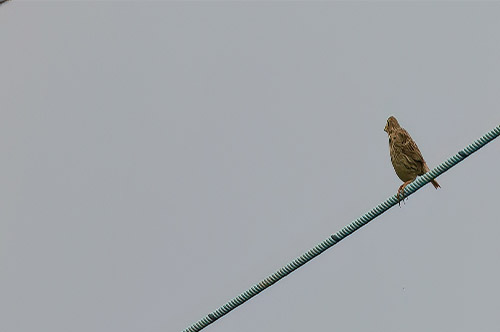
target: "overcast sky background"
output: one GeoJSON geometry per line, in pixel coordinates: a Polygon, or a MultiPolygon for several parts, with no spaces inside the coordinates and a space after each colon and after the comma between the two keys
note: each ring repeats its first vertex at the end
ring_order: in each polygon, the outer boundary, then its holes
{"type": "MultiPolygon", "coordinates": [[[[269,3],[191,2],[40,2],[16,0],[0,5],[0,331],[153,332],[182,330],[298,256],[396,192],[401,183],[391,166],[384,123],[393,114],[415,139],[431,169],[500,123],[500,3],[329,3],[273,2],[269,3]]],[[[400,208],[395,207],[347,239],[215,323],[205,331],[490,331],[500,325],[499,306],[500,290],[498,193],[500,161],[500,141],[495,141],[439,178],[440,191],[426,185],[400,208]]]]}

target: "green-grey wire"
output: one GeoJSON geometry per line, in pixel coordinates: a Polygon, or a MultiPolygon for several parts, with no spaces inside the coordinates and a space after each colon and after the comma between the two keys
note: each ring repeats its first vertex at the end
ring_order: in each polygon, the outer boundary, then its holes
{"type": "MultiPolygon", "coordinates": [[[[360,228],[398,203],[398,200],[395,194],[366,213],[341,229],[308,251],[258,283],[190,326],[182,332],[194,332],[199,331],[250,299],[303,265],[308,262],[360,228]]],[[[405,197],[409,196],[435,178],[459,163],[469,156],[500,135],[500,125],[499,125],[460,151],[456,154],[427,173],[419,177],[405,188],[405,197]]]]}

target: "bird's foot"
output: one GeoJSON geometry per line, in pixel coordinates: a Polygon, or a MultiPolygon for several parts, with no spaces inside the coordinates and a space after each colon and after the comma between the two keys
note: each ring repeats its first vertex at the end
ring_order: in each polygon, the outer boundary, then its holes
{"type": "Polygon", "coordinates": [[[402,200],[404,204],[405,202],[405,197],[406,199],[404,192],[405,187],[413,181],[406,181],[406,182],[402,184],[399,188],[397,194],[398,204],[400,207],[400,203],[402,200]],[[401,194],[402,199],[399,198],[400,194],[401,194]]]}
{"type": "Polygon", "coordinates": [[[399,206],[400,208],[400,201],[401,203],[400,195],[400,193],[403,199],[404,202],[404,187],[403,189],[404,184],[400,186],[397,192],[398,207],[399,206]]]}

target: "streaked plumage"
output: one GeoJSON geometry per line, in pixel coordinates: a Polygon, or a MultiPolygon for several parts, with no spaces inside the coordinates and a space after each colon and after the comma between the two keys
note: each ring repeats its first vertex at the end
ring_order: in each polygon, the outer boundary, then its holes
{"type": "MultiPolygon", "coordinates": [[[[387,123],[384,129],[387,133],[389,138],[389,145],[391,160],[396,173],[400,179],[404,182],[400,187],[397,194],[398,198],[401,192],[404,200],[404,187],[416,179],[416,177],[424,174],[429,171],[429,169],[418,147],[409,134],[405,129],[401,127],[395,117],[392,116],[388,118],[387,123]]],[[[431,182],[436,189],[441,186],[433,179],[431,182]]]]}

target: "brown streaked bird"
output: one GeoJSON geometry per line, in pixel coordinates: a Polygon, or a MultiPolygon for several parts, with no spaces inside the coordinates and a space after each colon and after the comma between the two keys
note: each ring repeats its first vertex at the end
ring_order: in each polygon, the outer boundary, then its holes
{"type": "MultiPolygon", "coordinates": [[[[387,132],[389,139],[389,145],[391,161],[397,175],[404,182],[399,188],[397,194],[398,201],[400,201],[399,196],[401,192],[404,201],[404,189],[407,185],[415,180],[417,176],[422,175],[429,171],[428,167],[417,145],[406,130],[400,126],[395,117],[390,116],[387,121],[384,131],[387,132]]],[[[436,189],[440,187],[436,180],[432,179],[431,182],[436,189]]]]}

